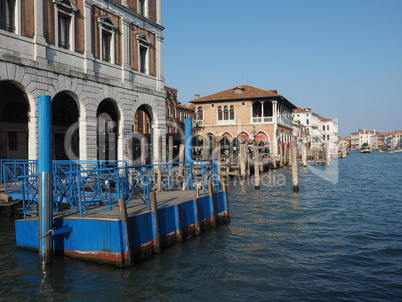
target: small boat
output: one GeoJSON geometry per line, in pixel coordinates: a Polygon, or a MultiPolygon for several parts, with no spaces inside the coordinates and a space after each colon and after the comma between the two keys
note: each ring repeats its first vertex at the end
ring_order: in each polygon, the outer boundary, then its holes
{"type": "Polygon", "coordinates": [[[368,147],[363,147],[362,149],[361,147],[360,153],[370,153],[371,151],[372,150],[368,147]]]}
{"type": "Polygon", "coordinates": [[[378,151],[381,153],[383,153],[383,150],[381,149],[378,151]]]}
{"type": "Polygon", "coordinates": [[[398,150],[394,150],[394,152],[402,152],[402,149],[396,149],[398,150]]]}
{"type": "Polygon", "coordinates": [[[389,153],[394,153],[394,150],[392,148],[390,151],[389,149],[389,153]]]}

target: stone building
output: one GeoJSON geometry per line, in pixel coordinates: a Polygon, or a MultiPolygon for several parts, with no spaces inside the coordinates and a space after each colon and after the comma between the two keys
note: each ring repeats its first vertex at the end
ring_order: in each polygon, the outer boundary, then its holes
{"type": "Polygon", "coordinates": [[[49,95],[52,100],[53,142],[53,159],[124,159],[126,155],[125,138],[136,130],[135,114],[144,111],[150,119],[151,144],[155,145],[151,157],[156,160],[158,150],[164,147],[166,127],[164,82],[162,64],[163,27],[161,23],[161,0],[5,0],[1,0],[0,40],[0,158],[23,158],[36,159],[38,155],[38,95],[49,95]],[[162,135],[162,146],[157,146],[160,136],[162,135]]]}
{"type": "Polygon", "coordinates": [[[271,147],[271,152],[277,153],[278,147],[278,142],[290,142],[292,139],[292,109],[296,108],[293,104],[275,90],[265,90],[247,85],[233,87],[233,88],[203,97],[195,96],[197,97],[189,102],[195,104],[195,119],[198,125],[200,125],[203,133],[211,135],[242,139],[246,138],[264,141],[271,147]]]}
{"type": "Polygon", "coordinates": [[[194,118],[194,105],[182,105],[178,99],[178,91],[176,88],[165,86],[166,96],[166,121],[167,119],[166,133],[175,133],[184,132],[184,128],[185,118],[194,118]]]}

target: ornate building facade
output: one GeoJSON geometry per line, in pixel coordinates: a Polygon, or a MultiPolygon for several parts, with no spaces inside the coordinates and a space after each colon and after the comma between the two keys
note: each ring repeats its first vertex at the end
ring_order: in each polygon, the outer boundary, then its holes
{"type": "Polygon", "coordinates": [[[278,142],[287,143],[292,140],[292,109],[296,108],[293,104],[275,90],[265,90],[247,85],[241,85],[233,88],[200,98],[198,95],[191,101],[195,106],[195,119],[197,124],[203,128],[202,132],[206,134],[217,136],[224,136],[228,138],[247,139],[253,139],[265,142],[267,146],[271,148],[271,152],[278,153],[278,142]]]}
{"type": "Polygon", "coordinates": [[[135,131],[135,117],[138,112],[144,112],[150,119],[151,144],[155,145],[151,158],[156,159],[158,150],[164,149],[166,128],[164,83],[162,63],[163,28],[161,21],[161,0],[1,0],[0,37],[0,158],[36,159],[38,155],[38,95],[49,95],[52,99],[53,143],[53,159],[99,159],[106,160],[125,159],[127,149],[124,139],[135,131]],[[162,146],[156,146],[160,141],[158,136],[162,136],[162,146]]]}

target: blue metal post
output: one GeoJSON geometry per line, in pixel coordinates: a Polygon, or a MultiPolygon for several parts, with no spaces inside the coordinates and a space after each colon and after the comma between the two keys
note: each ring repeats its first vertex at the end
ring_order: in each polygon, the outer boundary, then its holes
{"type": "MultiPolygon", "coordinates": [[[[189,163],[189,165],[191,165],[192,159],[192,119],[190,118],[186,118],[185,121],[185,161],[189,163]]],[[[186,175],[186,190],[191,190],[193,189],[191,185],[191,175],[192,170],[190,169],[186,175]]]]}
{"type": "Polygon", "coordinates": [[[51,137],[52,133],[52,121],[51,100],[50,96],[40,95],[38,99],[38,126],[39,142],[38,174],[39,190],[38,194],[39,210],[39,228],[38,232],[39,242],[39,261],[42,268],[53,262],[53,249],[52,226],[53,222],[52,213],[52,198],[53,194],[52,185],[52,141],[51,137]]]}
{"type": "Polygon", "coordinates": [[[192,119],[190,118],[186,118],[185,121],[185,161],[189,162],[192,161],[192,119]]]}

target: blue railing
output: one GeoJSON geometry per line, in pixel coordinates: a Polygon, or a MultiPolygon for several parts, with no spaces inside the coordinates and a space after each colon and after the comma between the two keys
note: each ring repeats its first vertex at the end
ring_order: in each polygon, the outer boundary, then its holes
{"type": "MultiPolygon", "coordinates": [[[[84,164],[75,165],[71,163],[58,163],[53,165],[53,212],[80,212],[81,218],[85,212],[94,211],[111,211],[114,207],[118,207],[118,200],[123,199],[127,205],[131,201],[139,201],[146,204],[150,210],[150,192],[154,191],[190,190],[201,189],[206,195],[208,188],[208,181],[212,183],[214,190],[219,190],[218,170],[216,160],[202,160],[198,161],[137,166],[127,166],[123,164],[119,167],[107,167],[102,163],[96,164],[94,169],[84,169],[84,164]]],[[[24,216],[37,213],[38,187],[38,177],[36,173],[30,173],[26,175],[16,176],[15,184],[20,186],[22,195],[24,216]]],[[[91,168],[90,163],[86,163],[86,168],[91,168]]],[[[9,166],[5,167],[10,170],[9,166]]]]}

